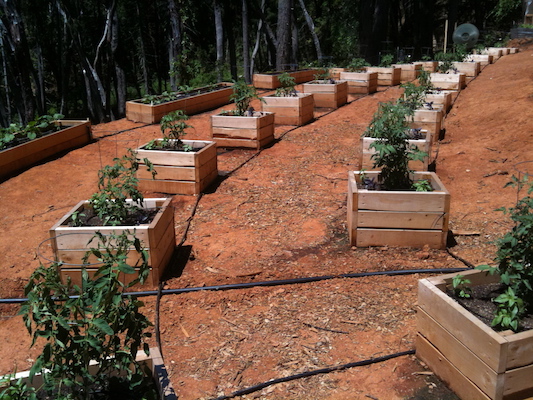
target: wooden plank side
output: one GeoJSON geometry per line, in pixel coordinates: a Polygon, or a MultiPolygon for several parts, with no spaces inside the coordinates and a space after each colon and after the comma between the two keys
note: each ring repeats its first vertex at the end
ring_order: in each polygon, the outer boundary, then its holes
{"type": "Polygon", "coordinates": [[[499,387],[503,377],[498,377],[498,374],[473,353],[443,327],[420,308],[417,311],[417,326],[418,332],[442,354],[446,357],[446,359],[468,379],[472,382],[491,398],[502,397],[503,391],[503,386],[499,387]]]}
{"type": "Polygon", "coordinates": [[[533,330],[527,330],[529,331],[520,332],[506,337],[508,342],[507,363],[507,368],[509,369],[533,364],[533,330]]]}
{"type": "Polygon", "coordinates": [[[421,248],[427,245],[433,249],[442,249],[442,235],[447,233],[435,230],[418,230],[396,229],[384,229],[362,228],[357,228],[357,235],[356,246],[361,247],[388,246],[395,247],[410,247],[421,248]]]}
{"type": "Polygon", "coordinates": [[[348,187],[347,210],[347,223],[349,235],[349,240],[351,245],[354,246],[356,245],[357,232],[358,216],[356,204],[358,203],[357,198],[357,184],[354,173],[350,171],[348,177],[348,187]]]}
{"type": "Polygon", "coordinates": [[[358,228],[384,228],[411,229],[442,230],[444,223],[444,217],[443,213],[422,213],[400,212],[368,211],[364,211],[358,210],[358,228]]]}
{"type": "Polygon", "coordinates": [[[507,341],[478,319],[468,312],[456,302],[432,284],[427,279],[421,279],[418,284],[418,306],[442,326],[446,327],[449,333],[456,338],[481,359],[485,363],[497,373],[501,373],[505,371],[506,360],[504,356],[507,348],[507,341]]]}
{"type": "Polygon", "coordinates": [[[446,212],[446,197],[444,193],[436,192],[425,192],[375,191],[360,190],[359,195],[359,199],[358,210],[402,211],[423,212],[446,212]]]}
{"type": "Polygon", "coordinates": [[[529,365],[511,370],[505,373],[503,379],[503,393],[504,399],[533,399],[533,365],[529,365]]]}
{"type": "Polygon", "coordinates": [[[421,360],[447,384],[458,396],[465,400],[492,400],[484,393],[474,384],[454,367],[447,359],[426,340],[418,334],[416,340],[416,355],[421,360]]]}

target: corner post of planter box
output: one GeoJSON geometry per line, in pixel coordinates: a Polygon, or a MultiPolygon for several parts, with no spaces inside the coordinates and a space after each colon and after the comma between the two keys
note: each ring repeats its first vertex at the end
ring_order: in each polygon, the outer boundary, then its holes
{"type": "Polygon", "coordinates": [[[358,203],[357,184],[356,176],[354,171],[349,171],[348,176],[348,187],[347,210],[347,216],[348,226],[349,242],[351,246],[356,246],[357,238],[357,231],[356,227],[358,226],[357,221],[357,211],[356,213],[358,203]]]}

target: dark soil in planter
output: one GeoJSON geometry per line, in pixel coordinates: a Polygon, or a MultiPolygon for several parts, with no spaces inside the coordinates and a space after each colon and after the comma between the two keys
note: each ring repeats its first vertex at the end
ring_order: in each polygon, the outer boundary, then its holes
{"type": "Polygon", "coordinates": [[[57,129],[52,129],[44,132],[40,132],[38,136],[34,139],[30,139],[26,137],[16,137],[11,141],[10,142],[5,144],[5,147],[0,150],[0,152],[20,145],[29,142],[46,136],[57,132],[68,127],[69,126],[62,126],[57,129]]]}
{"type": "MultiPolygon", "coordinates": [[[[157,208],[147,208],[143,209],[139,208],[132,208],[124,224],[119,226],[137,226],[143,224],[149,224],[153,220],[159,209],[157,208]]],[[[73,224],[71,219],[69,219],[67,225],[70,226],[104,226],[103,221],[96,215],[95,211],[91,208],[87,208],[79,214],[79,220],[81,224],[75,225],[73,224]]]]}
{"type": "Polygon", "coordinates": [[[166,95],[158,95],[150,96],[150,98],[144,99],[135,100],[136,103],[149,104],[158,105],[177,100],[215,91],[227,88],[230,86],[222,84],[218,84],[212,87],[208,86],[191,90],[187,92],[171,92],[166,95]]]}
{"type": "MultiPolygon", "coordinates": [[[[504,286],[499,283],[491,283],[493,284],[482,285],[478,285],[471,287],[471,298],[462,298],[458,296],[452,291],[448,291],[447,294],[455,300],[462,306],[477,317],[488,326],[490,327],[495,313],[497,309],[497,305],[492,301],[498,296],[505,291],[504,286]]],[[[519,331],[523,331],[533,329],[533,314],[528,314],[522,318],[519,327],[519,331]]]]}

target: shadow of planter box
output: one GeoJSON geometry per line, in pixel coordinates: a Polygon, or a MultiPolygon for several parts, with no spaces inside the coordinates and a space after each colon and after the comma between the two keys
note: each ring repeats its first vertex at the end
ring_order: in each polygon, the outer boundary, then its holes
{"type": "MultiPolygon", "coordinates": [[[[361,182],[361,171],[349,171],[347,217],[350,245],[360,247],[381,246],[421,248],[426,245],[436,249],[446,249],[450,203],[450,195],[435,173],[431,172],[413,172],[414,180],[429,179],[435,191],[429,192],[368,190],[358,188],[357,183],[361,182]]],[[[379,171],[364,171],[366,177],[378,179],[379,171]]]]}
{"type": "MultiPolygon", "coordinates": [[[[158,348],[150,348],[150,355],[148,356],[142,351],[137,352],[136,360],[142,366],[146,366],[151,373],[151,378],[153,379],[158,395],[158,399],[163,400],[176,400],[178,399],[169,378],[168,373],[161,354],[158,348]]],[[[34,387],[37,388],[42,386],[44,382],[40,374],[36,374],[33,379],[33,382],[30,382],[29,375],[29,371],[23,371],[16,374],[14,378],[16,380],[20,379],[30,387],[34,387]]],[[[94,373],[93,369],[97,366],[96,362],[91,362],[89,366],[90,373],[94,373]]]]}
{"type": "Polygon", "coordinates": [[[466,62],[472,61],[481,63],[480,64],[480,71],[488,65],[493,63],[493,57],[492,55],[484,54],[471,54],[466,57],[466,62]]]}
{"type": "Polygon", "coordinates": [[[400,83],[404,83],[413,81],[417,79],[422,69],[422,63],[416,63],[404,64],[394,64],[391,66],[401,69],[400,79],[400,83]]]}
{"type": "Polygon", "coordinates": [[[213,109],[230,103],[230,97],[233,92],[233,84],[224,82],[217,85],[218,89],[209,91],[207,86],[195,90],[206,91],[199,94],[187,96],[176,100],[154,105],[148,104],[144,104],[140,99],[126,102],[126,118],[131,121],[151,124],[158,123],[164,115],[176,110],[181,110],[188,115],[192,115],[213,109]]]}
{"type": "Polygon", "coordinates": [[[369,94],[377,92],[378,82],[378,72],[340,72],[340,79],[346,81],[348,86],[348,93],[353,94],[369,94]]]}
{"type": "MultiPolygon", "coordinates": [[[[258,74],[253,74],[253,84],[256,88],[267,89],[275,89],[280,87],[279,77],[283,72],[278,72],[258,74]]],[[[315,75],[324,73],[324,69],[303,69],[305,70],[287,71],[289,75],[294,78],[296,84],[307,82],[313,80],[315,75]]]]}
{"type": "Polygon", "coordinates": [[[58,120],[53,122],[62,128],[61,130],[7,149],[0,151],[0,179],[8,178],[18,172],[59,153],[85,145],[92,141],[91,124],[89,120],[58,120]]]}
{"type": "Polygon", "coordinates": [[[245,116],[217,115],[211,116],[211,137],[216,142],[218,147],[238,147],[259,149],[265,146],[274,140],[274,136],[275,126],[274,122],[275,118],[273,113],[254,112],[254,116],[245,116]]]}
{"type": "Polygon", "coordinates": [[[481,68],[480,67],[480,63],[475,61],[470,61],[468,62],[453,62],[453,65],[456,70],[460,73],[464,73],[468,78],[472,78],[477,77],[477,76],[480,72],[481,68]]]}
{"type": "Polygon", "coordinates": [[[273,96],[267,96],[263,97],[262,110],[266,112],[274,113],[275,124],[282,125],[293,125],[300,126],[306,124],[314,119],[314,97],[312,93],[296,93],[296,96],[281,97],[273,96]]]}
{"type": "Polygon", "coordinates": [[[378,72],[378,86],[394,86],[400,84],[401,74],[401,69],[394,67],[366,67],[366,72],[378,72]]]}
{"type": "Polygon", "coordinates": [[[140,166],[136,175],[139,180],[139,190],[173,194],[183,194],[194,195],[199,194],[218,177],[216,143],[212,141],[190,140],[181,140],[185,144],[190,146],[196,151],[148,150],[144,148],[146,144],[136,149],[136,151],[140,166]],[[157,173],[154,179],[142,161],[145,158],[151,161],[157,173]]]}
{"type": "Polygon", "coordinates": [[[410,128],[426,130],[428,133],[428,139],[431,146],[436,140],[438,140],[442,126],[442,120],[444,114],[442,110],[415,110],[414,115],[409,122],[409,126],[410,128]]]}
{"type": "Polygon", "coordinates": [[[337,81],[334,83],[325,83],[328,81],[319,81],[317,80],[302,84],[302,91],[305,93],[312,93],[314,96],[314,103],[316,108],[337,108],[343,105],[347,102],[348,89],[348,85],[346,81],[337,81]]]}
{"type": "Polygon", "coordinates": [[[430,80],[434,87],[439,89],[448,90],[453,90],[460,91],[466,87],[466,75],[462,73],[451,74],[441,73],[430,73],[430,80]]]}
{"type": "MultiPolygon", "coordinates": [[[[144,208],[159,208],[158,212],[150,223],[133,226],[93,226],[71,227],[67,225],[73,213],[77,211],[82,212],[90,208],[89,201],[81,201],[66,214],[50,229],[51,244],[56,262],[62,262],[59,266],[61,279],[65,280],[67,276],[71,278],[73,283],[81,286],[81,276],[83,264],[82,260],[85,254],[90,248],[87,244],[97,231],[103,234],[120,234],[127,230],[131,232],[135,231],[135,235],[142,243],[142,247],[148,251],[150,274],[144,285],[156,286],[159,282],[162,275],[173,253],[175,246],[174,217],[173,210],[170,206],[171,198],[150,198],[144,200],[144,208]]],[[[86,268],[90,276],[94,274],[99,267],[98,262],[94,256],[88,259],[89,264],[86,268]]],[[[136,278],[137,274],[126,274],[122,276],[123,282],[128,283],[136,278]]],[[[138,256],[132,247],[130,265],[135,265],[138,256]]],[[[90,245],[95,247],[98,242],[94,242],[90,245]]]]}
{"type": "MultiPolygon", "coordinates": [[[[429,160],[431,153],[430,135],[426,131],[426,138],[422,139],[413,139],[408,141],[410,145],[415,145],[420,150],[427,153],[429,155],[422,161],[415,161],[411,160],[409,163],[409,168],[414,171],[428,171],[429,160]]],[[[360,170],[370,171],[375,169],[373,168],[374,163],[371,157],[375,153],[375,149],[370,147],[370,145],[379,139],[361,136],[361,147],[360,170]]]]}
{"type": "MultiPolygon", "coordinates": [[[[451,287],[453,278],[457,274],[449,274],[421,280],[418,285],[418,294],[416,354],[442,380],[463,399],[490,399],[495,400],[532,398],[533,392],[533,330],[516,333],[510,331],[496,332],[446,294],[446,289],[451,287]]],[[[476,285],[499,282],[499,277],[488,275],[483,271],[471,270],[460,273],[476,285]]]]}

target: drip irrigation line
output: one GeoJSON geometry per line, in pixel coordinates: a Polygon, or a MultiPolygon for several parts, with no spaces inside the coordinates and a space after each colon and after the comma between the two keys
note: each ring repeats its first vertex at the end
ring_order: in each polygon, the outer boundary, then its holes
{"type": "Polygon", "coordinates": [[[468,269],[475,269],[475,266],[471,263],[458,255],[452,252],[451,252],[449,248],[446,248],[447,253],[451,255],[451,256],[459,261],[460,261],[468,267],[468,269]]]}
{"type": "Polygon", "coordinates": [[[216,398],[213,400],[225,400],[244,395],[249,394],[273,385],[294,380],[332,372],[339,371],[351,368],[370,365],[376,363],[382,362],[399,357],[409,355],[415,354],[415,350],[408,350],[406,351],[400,352],[384,356],[369,359],[361,361],[344,364],[336,366],[313,370],[281,378],[273,379],[269,381],[240,390],[228,395],[224,395],[216,398]]]}
{"type": "MultiPolygon", "coordinates": [[[[180,294],[203,291],[221,291],[259,287],[266,287],[286,285],[310,283],[327,280],[349,278],[359,278],[377,276],[392,276],[418,274],[437,273],[453,273],[468,270],[468,268],[441,268],[437,269],[413,269],[403,270],[381,271],[354,273],[308,277],[266,281],[252,282],[210,286],[170,289],[165,289],[161,290],[161,295],[180,294]]],[[[123,293],[123,296],[142,297],[157,296],[159,290],[152,290],[150,291],[128,292],[123,293]]],[[[22,303],[27,300],[24,298],[13,298],[11,299],[0,299],[0,304],[11,304],[22,303]]],[[[79,296],[72,296],[69,298],[76,298],[79,296]]]]}

